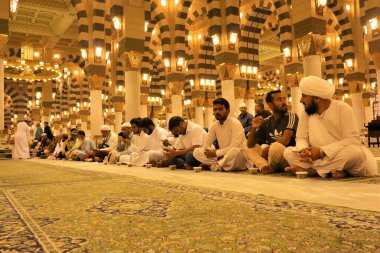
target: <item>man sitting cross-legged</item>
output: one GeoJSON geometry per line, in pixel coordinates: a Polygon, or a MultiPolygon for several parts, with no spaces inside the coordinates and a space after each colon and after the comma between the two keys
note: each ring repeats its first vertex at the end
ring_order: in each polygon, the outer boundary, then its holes
{"type": "Polygon", "coordinates": [[[301,115],[296,140],[296,147],[290,147],[285,150],[284,156],[291,166],[284,170],[294,173],[300,171],[308,172],[309,176],[317,174],[322,177],[327,177],[330,173],[333,179],[345,178],[348,174],[352,176],[369,176],[377,174],[377,164],[371,152],[361,144],[359,132],[354,117],[353,109],[347,104],[341,101],[331,99],[335,91],[335,86],[329,82],[319,77],[313,76],[309,76],[302,79],[299,84],[302,94],[301,101],[305,106],[305,112],[301,115]]]}
{"type": "Polygon", "coordinates": [[[286,98],[280,90],[275,90],[269,92],[266,96],[266,102],[274,114],[264,119],[260,116],[253,119],[252,128],[248,136],[248,141],[243,146],[243,152],[247,159],[250,166],[254,165],[260,169],[262,173],[267,174],[277,172],[284,169],[288,165],[283,155],[286,147],[295,145],[295,135],[298,123],[298,116],[294,113],[288,112],[286,98]]]}
{"type": "Polygon", "coordinates": [[[176,165],[177,168],[193,169],[194,166],[198,166],[200,163],[195,159],[193,155],[193,151],[195,148],[203,146],[205,137],[207,133],[200,125],[191,122],[187,122],[182,118],[178,116],[173,116],[169,121],[169,129],[173,134],[175,136],[179,135],[176,145],[177,150],[171,149],[168,150],[166,155],[167,155],[168,160],[163,163],[163,166],[172,165],[176,165]]]}
{"type": "Polygon", "coordinates": [[[165,155],[164,151],[163,140],[167,139],[168,132],[164,129],[158,126],[156,126],[150,118],[144,118],[141,123],[141,128],[148,136],[145,141],[145,146],[143,151],[142,151],[136,156],[132,158],[132,164],[136,166],[143,166],[148,163],[156,163],[165,159],[165,155]]]}
{"type": "Polygon", "coordinates": [[[196,159],[206,166],[209,166],[211,170],[216,171],[222,170],[229,171],[246,169],[245,165],[246,161],[242,152],[241,147],[242,144],[245,139],[244,130],[240,122],[236,118],[228,117],[230,112],[230,106],[228,101],[223,98],[219,98],[213,101],[213,111],[216,121],[210,127],[209,131],[206,136],[204,148],[196,148],[193,154],[196,159]],[[217,140],[220,149],[215,150],[212,146],[215,140],[217,140]]]}

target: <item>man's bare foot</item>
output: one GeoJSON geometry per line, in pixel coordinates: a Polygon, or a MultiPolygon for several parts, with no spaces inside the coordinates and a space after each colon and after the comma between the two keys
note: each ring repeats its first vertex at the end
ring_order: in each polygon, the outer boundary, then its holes
{"type": "Polygon", "coordinates": [[[343,179],[348,177],[348,174],[343,170],[332,170],[332,179],[336,180],[343,179]]]}
{"type": "Polygon", "coordinates": [[[297,172],[308,172],[308,170],[298,166],[288,166],[290,167],[285,167],[285,172],[287,172],[295,174],[297,172]]]}
{"type": "Polygon", "coordinates": [[[260,170],[262,174],[271,174],[275,172],[275,170],[268,165],[265,165],[261,167],[260,170]]]}
{"type": "Polygon", "coordinates": [[[193,167],[186,163],[185,162],[184,169],[187,170],[193,170],[193,167]]]}

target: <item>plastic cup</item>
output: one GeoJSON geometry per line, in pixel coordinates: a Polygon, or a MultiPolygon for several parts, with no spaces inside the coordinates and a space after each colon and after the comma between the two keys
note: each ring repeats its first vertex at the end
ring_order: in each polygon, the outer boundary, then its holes
{"type": "Polygon", "coordinates": [[[306,178],[308,173],[306,172],[296,172],[296,175],[298,179],[302,179],[306,178]]]}
{"type": "Polygon", "coordinates": [[[196,173],[200,173],[202,171],[202,167],[194,167],[194,172],[196,173]]]}
{"type": "Polygon", "coordinates": [[[146,168],[151,168],[152,166],[152,164],[146,164],[146,168]]]}
{"type": "Polygon", "coordinates": [[[176,165],[169,165],[170,170],[176,170],[176,165]]]}
{"type": "Polygon", "coordinates": [[[259,171],[259,169],[257,168],[249,168],[248,170],[250,174],[257,174],[259,171]]]}

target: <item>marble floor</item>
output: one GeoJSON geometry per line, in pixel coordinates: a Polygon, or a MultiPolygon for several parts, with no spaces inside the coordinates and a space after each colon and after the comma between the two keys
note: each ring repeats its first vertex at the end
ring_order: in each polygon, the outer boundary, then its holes
{"type": "Polygon", "coordinates": [[[196,174],[192,171],[178,170],[172,171],[167,168],[154,168],[132,167],[112,165],[105,165],[97,163],[90,163],[67,161],[58,161],[50,160],[32,159],[27,162],[62,166],[82,170],[92,171],[134,176],[142,179],[159,180],[174,183],[243,193],[258,194],[291,200],[298,200],[313,203],[345,207],[362,210],[380,211],[380,184],[375,184],[361,183],[353,181],[337,181],[312,178],[300,179],[282,176],[251,175],[247,173],[228,173],[205,171],[196,174]]]}

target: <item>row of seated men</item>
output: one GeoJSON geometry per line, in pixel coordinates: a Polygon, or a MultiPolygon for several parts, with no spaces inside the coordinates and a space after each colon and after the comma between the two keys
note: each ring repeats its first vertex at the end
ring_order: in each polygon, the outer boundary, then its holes
{"type": "Polygon", "coordinates": [[[229,171],[244,170],[251,167],[257,167],[262,173],[266,174],[284,171],[294,173],[301,171],[307,172],[309,176],[316,175],[338,179],[348,176],[369,176],[376,175],[378,170],[376,161],[371,152],[362,145],[356,125],[352,108],[346,103],[332,99],[336,88],[329,82],[318,77],[310,76],[302,79],[300,83],[300,87],[302,94],[301,103],[305,105],[305,110],[299,119],[297,115],[288,111],[286,98],[280,90],[271,91],[266,96],[266,101],[273,114],[265,118],[258,116],[253,119],[251,128],[246,137],[242,124],[235,118],[229,117],[230,109],[229,102],[223,98],[213,100],[213,112],[215,120],[207,132],[199,125],[189,122],[178,116],[172,117],[169,121],[169,131],[155,125],[150,118],[135,118],[128,122],[123,124],[121,133],[117,135],[107,126],[102,126],[101,130],[104,140],[98,147],[87,137],[83,131],[72,132],[70,138],[63,136],[52,153],[52,157],[89,161],[103,161],[110,164],[119,163],[141,166],[158,163],[162,166],[174,165],[178,168],[191,169],[197,165],[215,171],[229,171]]]}

